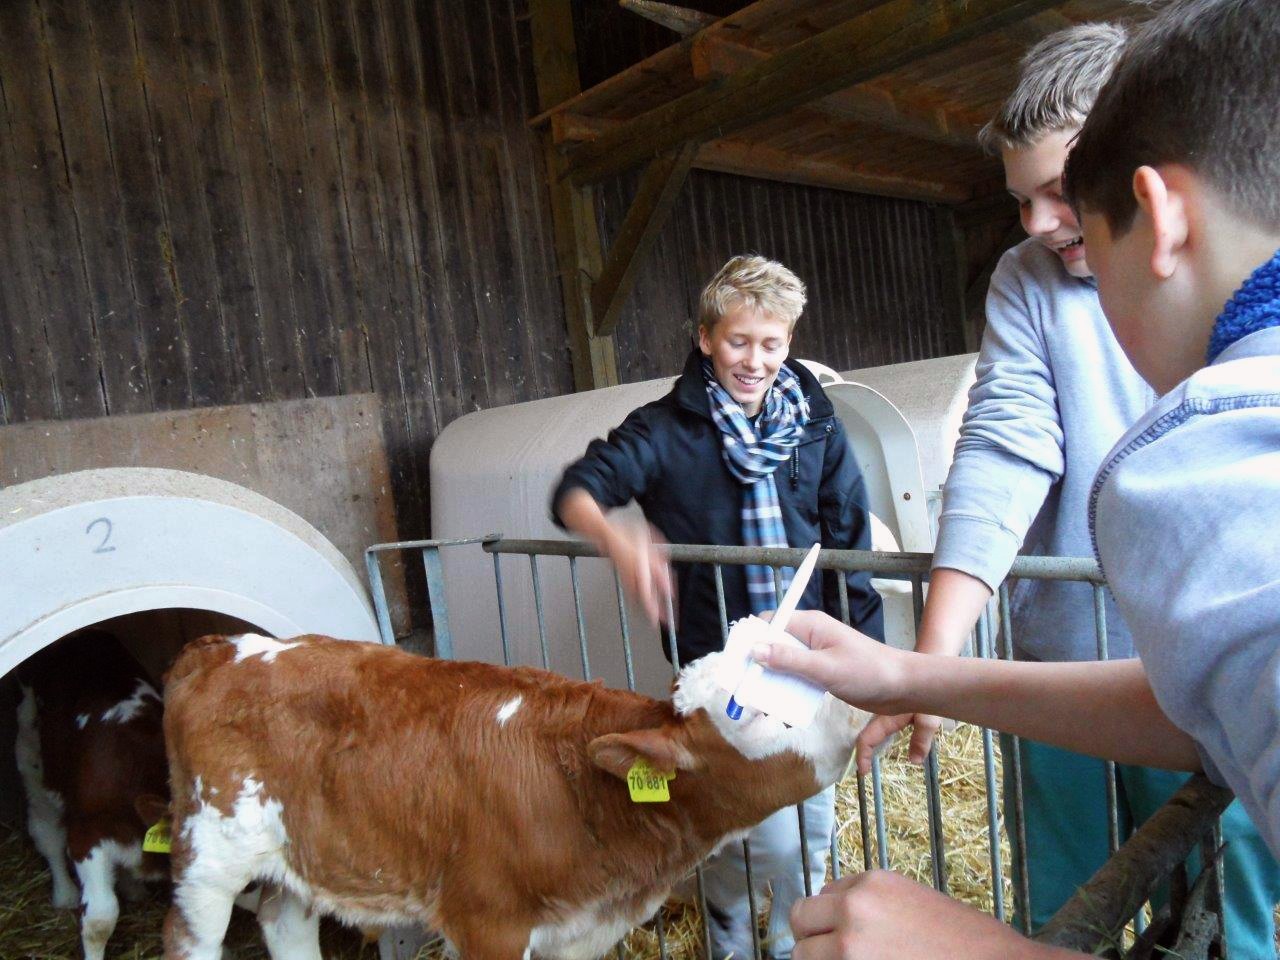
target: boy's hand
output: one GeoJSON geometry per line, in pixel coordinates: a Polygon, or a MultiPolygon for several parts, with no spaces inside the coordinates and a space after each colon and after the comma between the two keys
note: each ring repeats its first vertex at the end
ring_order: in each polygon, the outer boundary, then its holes
{"type": "Polygon", "coordinates": [[[857,770],[864,775],[870,771],[874,752],[884,743],[909,725],[913,727],[908,756],[911,763],[923,764],[929,753],[935,736],[941,728],[943,719],[935,715],[903,713],[903,714],[875,716],[858,737],[856,743],[857,770]]]}
{"type": "Polygon", "coordinates": [[[625,593],[642,606],[651,623],[655,625],[666,622],[668,600],[674,602],[673,583],[668,562],[656,544],[663,542],[661,536],[648,525],[613,526],[607,544],[607,551],[618,572],[625,593]]]}
{"type": "Polygon", "coordinates": [[[769,668],[802,676],[824,687],[834,695],[859,708],[873,712],[881,712],[892,705],[902,685],[902,653],[862,634],[821,611],[809,610],[795,613],[787,626],[787,632],[811,648],[803,650],[776,644],[759,644],[753,651],[753,657],[769,668]]]}
{"type": "Polygon", "coordinates": [[[1028,941],[992,917],[890,871],[873,871],[845,877],[828,885],[817,895],[797,902],[791,913],[791,924],[796,940],[792,960],[904,960],[945,957],[949,960],[1005,960],[1012,958],[1055,960],[1084,956],[1028,941]]]}

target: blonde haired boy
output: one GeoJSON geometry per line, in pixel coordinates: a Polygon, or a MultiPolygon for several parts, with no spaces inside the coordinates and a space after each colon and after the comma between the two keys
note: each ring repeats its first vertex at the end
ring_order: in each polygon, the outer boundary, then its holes
{"type": "MultiPolygon", "coordinates": [[[[802,364],[788,362],[792,333],[805,304],[805,285],[787,267],[758,255],[730,259],[701,291],[696,344],[670,394],[631,413],[606,439],[592,441],[584,456],[566,470],[551,500],[556,521],[594,544],[612,560],[628,593],[639,600],[655,622],[676,599],[676,654],[682,663],[723,647],[715,573],[710,565],[681,564],[674,573],[679,589],[673,590],[670,571],[647,529],[630,528],[609,518],[605,511],[636,501],[660,536],[673,543],[800,547],[819,541],[828,547],[868,549],[870,532],[863,481],[842,425],[817,380],[802,364]]],[[[806,868],[815,889],[823,883],[834,816],[834,792],[830,789],[804,803],[807,849],[801,847],[796,810],[780,810],[751,833],[752,872],[757,885],[772,887],[771,915],[764,950],[776,958],[789,958],[793,942],[787,920],[791,904],[804,894],[806,868]]],[[[742,845],[734,842],[708,864],[704,872],[714,958],[752,956],[754,945],[742,845]]],[[[774,573],[767,566],[723,566],[724,605],[729,621],[776,607],[774,573]]],[[[860,630],[882,636],[881,602],[864,574],[847,577],[851,618],[860,630]]],[[[836,575],[812,580],[799,606],[838,612],[840,605],[836,575]]]]}

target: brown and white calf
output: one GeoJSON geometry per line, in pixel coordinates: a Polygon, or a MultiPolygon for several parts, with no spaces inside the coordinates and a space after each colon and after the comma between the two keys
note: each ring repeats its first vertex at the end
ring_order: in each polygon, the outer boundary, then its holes
{"type": "Polygon", "coordinates": [[[166,960],[216,960],[235,894],[254,879],[280,886],[282,895],[259,919],[274,960],[317,960],[318,913],[365,926],[419,924],[443,931],[465,960],[516,960],[529,954],[575,960],[597,957],[660,906],[671,887],[705,856],[776,810],[810,796],[840,777],[866,716],[828,697],[812,727],[800,731],[751,711],[736,723],[725,716],[727,694],[714,683],[716,654],[683,668],[671,703],[535,670],[429,659],[373,644],[305,636],[284,642],[250,635],[202,638],[186,647],[167,677],[165,722],[174,805],[174,903],[166,923],[166,960]],[[675,775],[668,802],[633,803],[624,779],[637,757],[675,775]]]}
{"type": "Polygon", "coordinates": [[[141,850],[146,826],[138,809],[140,800],[158,815],[168,794],[160,697],[137,662],[111,633],[90,629],[58,641],[24,662],[16,671],[22,689],[15,754],[28,802],[28,830],[53,875],[53,905],[64,908],[82,907],[82,943],[87,960],[100,960],[118,919],[117,878],[127,894],[137,893],[139,881],[161,879],[168,873],[167,858],[141,850]],[[72,880],[68,861],[74,869],[80,887],[72,880]]]}

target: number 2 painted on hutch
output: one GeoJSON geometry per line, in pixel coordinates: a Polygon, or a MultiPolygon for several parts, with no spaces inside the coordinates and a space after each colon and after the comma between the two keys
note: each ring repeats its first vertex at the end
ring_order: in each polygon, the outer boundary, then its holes
{"type": "Polygon", "coordinates": [[[113,524],[107,517],[99,517],[90,523],[86,528],[85,533],[90,534],[98,527],[104,527],[102,538],[100,543],[91,551],[96,554],[101,554],[113,552],[117,549],[114,545],[108,545],[113,531],[113,524]]]}

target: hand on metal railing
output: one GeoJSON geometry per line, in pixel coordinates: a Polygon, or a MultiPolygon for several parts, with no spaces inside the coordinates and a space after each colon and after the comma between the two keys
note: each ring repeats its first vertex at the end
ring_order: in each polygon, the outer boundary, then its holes
{"type": "Polygon", "coordinates": [[[935,715],[904,713],[892,715],[878,715],[867,725],[857,739],[856,752],[857,772],[864,775],[870,771],[873,758],[879,748],[891,738],[909,726],[913,727],[909,749],[908,760],[918,765],[924,765],[935,737],[943,725],[943,719],[935,715]]]}

